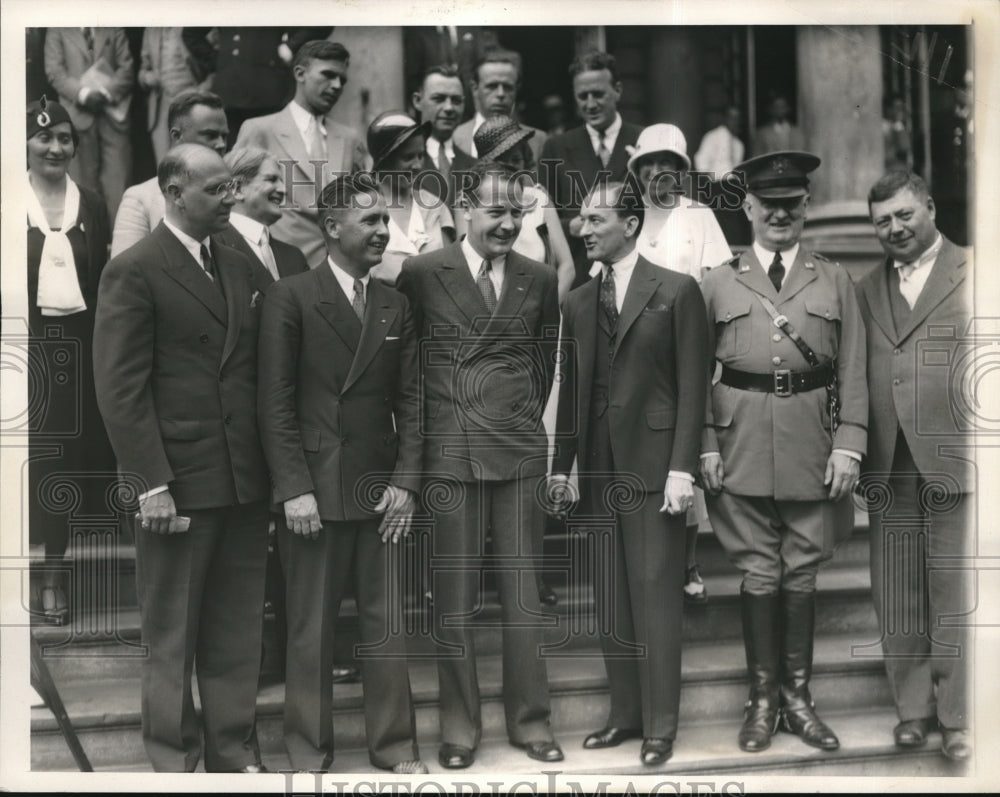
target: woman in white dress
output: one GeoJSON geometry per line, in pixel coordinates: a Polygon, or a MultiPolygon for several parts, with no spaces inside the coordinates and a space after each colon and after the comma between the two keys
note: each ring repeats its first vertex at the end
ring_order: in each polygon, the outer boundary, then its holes
{"type": "MultiPolygon", "coordinates": [[[[692,276],[700,283],[705,272],[731,258],[732,254],[712,209],[685,196],[682,189],[692,162],[687,153],[687,143],[682,131],[673,124],[656,124],[642,130],[634,147],[627,148],[630,154],[628,169],[636,177],[643,192],[646,207],[645,218],[637,245],[640,254],[655,265],[692,276]]],[[[702,491],[696,488],[694,505],[687,514],[685,601],[702,605],[708,598],[696,561],[696,543],[699,526],[707,524],[707,511],[702,491]]]]}
{"type": "Polygon", "coordinates": [[[368,128],[367,137],[368,148],[373,158],[373,170],[389,212],[389,240],[381,263],[371,270],[372,276],[389,285],[394,285],[405,259],[414,255],[439,249],[455,241],[453,216],[447,206],[434,194],[413,186],[413,180],[420,171],[423,163],[425,140],[430,128],[430,123],[421,124],[402,111],[389,111],[379,115],[368,128]]]}

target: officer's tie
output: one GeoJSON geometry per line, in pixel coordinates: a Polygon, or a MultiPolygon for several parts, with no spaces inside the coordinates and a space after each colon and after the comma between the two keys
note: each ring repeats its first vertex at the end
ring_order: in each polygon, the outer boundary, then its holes
{"type": "Polygon", "coordinates": [[[616,300],[616,290],[612,266],[606,266],[603,273],[600,289],[600,302],[609,324],[610,329],[614,331],[616,327],[619,315],[616,300]]]}
{"type": "Polygon", "coordinates": [[[359,320],[363,322],[365,307],[365,287],[363,282],[355,277],[353,286],[354,290],[354,296],[352,302],[352,307],[359,320]]]}
{"type": "Polygon", "coordinates": [[[775,252],[774,258],[768,270],[768,276],[774,287],[776,292],[780,292],[781,286],[786,270],[783,264],[780,252],[775,252]]]}
{"type": "Polygon", "coordinates": [[[477,285],[491,316],[497,307],[497,295],[491,277],[492,268],[490,260],[484,259],[477,277],[477,285]]]}

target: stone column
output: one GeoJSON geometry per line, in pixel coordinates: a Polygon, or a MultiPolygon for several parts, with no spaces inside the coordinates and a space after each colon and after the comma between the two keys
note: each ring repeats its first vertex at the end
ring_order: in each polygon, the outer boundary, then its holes
{"type": "Polygon", "coordinates": [[[882,131],[882,61],[878,28],[873,26],[857,27],[852,26],[822,27],[799,27],[797,42],[799,124],[803,130],[807,149],[820,157],[823,163],[813,176],[812,201],[814,206],[833,202],[865,200],[869,186],[882,174],[884,162],[882,131]]]}
{"type": "Polygon", "coordinates": [[[682,25],[654,27],[651,31],[648,49],[648,85],[647,92],[649,124],[666,122],[677,125],[684,133],[687,140],[689,156],[697,149],[703,129],[702,115],[704,102],[699,55],[698,29],[682,25]]]}

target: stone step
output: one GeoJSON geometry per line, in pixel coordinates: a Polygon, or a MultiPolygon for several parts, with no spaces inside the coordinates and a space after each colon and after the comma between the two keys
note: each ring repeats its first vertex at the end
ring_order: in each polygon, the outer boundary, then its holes
{"type": "MultiPolygon", "coordinates": [[[[85,750],[96,765],[105,766],[143,759],[139,712],[139,680],[138,676],[57,683],[85,750]]],[[[742,642],[691,643],[683,650],[681,710],[683,728],[707,722],[738,721],[747,689],[742,642]]],[[[880,657],[855,655],[853,635],[817,638],[812,692],[823,713],[881,706],[892,709],[880,657]]],[[[548,661],[553,726],[557,734],[602,726],[607,714],[607,689],[604,665],[598,649],[588,647],[548,661]]],[[[418,738],[426,743],[438,739],[438,688],[435,662],[428,660],[410,661],[411,684],[417,716],[418,738]]],[[[365,742],[361,684],[347,684],[334,686],[335,733],[339,750],[363,749],[365,742]]],[[[54,770],[73,768],[72,760],[51,714],[44,707],[32,709],[32,768],[54,770]]],[[[501,657],[481,656],[479,664],[485,737],[503,736],[504,722],[501,687],[501,657]]],[[[262,688],[257,699],[258,736],[263,752],[278,754],[283,748],[281,734],[284,687],[280,684],[262,688]]]]}

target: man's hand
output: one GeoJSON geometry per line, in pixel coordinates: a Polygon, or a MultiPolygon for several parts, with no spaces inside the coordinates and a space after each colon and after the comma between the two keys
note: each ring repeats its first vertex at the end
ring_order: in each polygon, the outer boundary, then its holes
{"type": "Polygon", "coordinates": [[[157,534],[171,534],[171,521],[175,518],[177,513],[175,503],[168,489],[149,496],[140,502],[141,527],[157,534]]]}
{"type": "Polygon", "coordinates": [[[858,480],[860,472],[860,463],[854,458],[840,452],[833,451],[828,459],[823,483],[831,485],[828,499],[835,501],[848,494],[853,490],[858,480]]]}
{"type": "Polygon", "coordinates": [[[92,112],[99,112],[107,103],[109,98],[103,91],[96,89],[89,89],[84,92],[82,97],[78,103],[92,112]]]}
{"type": "Polygon", "coordinates": [[[664,502],[659,511],[674,515],[684,513],[693,505],[694,496],[692,480],[676,476],[668,476],[664,490],[664,502]]]}
{"type": "Polygon", "coordinates": [[[319,516],[317,503],[314,494],[310,492],[284,501],[284,508],[287,528],[295,534],[314,540],[318,538],[322,523],[319,516]]]}
{"type": "Polygon", "coordinates": [[[569,509],[578,498],[576,491],[566,474],[551,474],[548,478],[546,493],[546,511],[558,517],[565,517],[568,513],[569,509]]]}
{"type": "Polygon", "coordinates": [[[724,475],[724,468],[721,455],[717,453],[712,453],[701,456],[700,465],[700,473],[702,482],[706,490],[713,494],[717,494],[722,490],[724,475]]]}
{"type": "Polygon", "coordinates": [[[385,513],[378,530],[384,543],[390,540],[395,543],[410,532],[412,524],[412,518],[416,505],[415,495],[409,490],[388,484],[375,508],[375,512],[385,513]]]}

